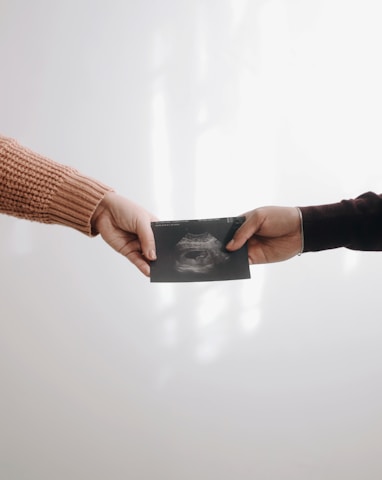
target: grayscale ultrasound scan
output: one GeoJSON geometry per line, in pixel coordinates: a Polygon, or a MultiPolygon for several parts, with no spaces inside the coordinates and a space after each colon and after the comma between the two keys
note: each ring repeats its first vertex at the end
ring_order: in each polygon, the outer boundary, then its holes
{"type": "Polygon", "coordinates": [[[225,247],[237,229],[244,222],[244,217],[229,217],[227,218],[153,222],[152,226],[156,242],[157,260],[151,263],[151,282],[192,282],[230,280],[250,278],[247,249],[246,245],[236,252],[228,252],[225,247]]]}

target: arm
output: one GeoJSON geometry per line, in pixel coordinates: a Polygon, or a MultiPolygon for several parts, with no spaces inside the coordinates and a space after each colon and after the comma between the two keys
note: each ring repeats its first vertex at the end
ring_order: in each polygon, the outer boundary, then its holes
{"type": "Polygon", "coordinates": [[[369,192],[353,200],[344,200],[338,203],[318,206],[300,207],[262,207],[251,211],[246,214],[246,221],[237,231],[227,246],[227,250],[236,250],[248,241],[249,264],[275,262],[289,259],[299,253],[324,250],[341,247],[357,250],[382,250],[382,196],[369,192]]]}
{"type": "Polygon", "coordinates": [[[12,139],[0,136],[0,212],[17,217],[49,224],[56,224],[68,226],[88,235],[93,236],[99,233],[108,244],[131,260],[145,275],[149,275],[149,260],[155,259],[155,245],[150,223],[155,218],[139,206],[117,194],[109,187],[96,180],[82,174],[75,169],[55,162],[22,146],[12,139]]]}
{"type": "Polygon", "coordinates": [[[368,192],[354,199],[348,200],[344,200],[338,203],[318,206],[302,207],[303,223],[305,242],[304,252],[324,250],[341,247],[345,247],[353,250],[376,251],[382,250],[382,195],[378,195],[372,192],[368,192]]]}

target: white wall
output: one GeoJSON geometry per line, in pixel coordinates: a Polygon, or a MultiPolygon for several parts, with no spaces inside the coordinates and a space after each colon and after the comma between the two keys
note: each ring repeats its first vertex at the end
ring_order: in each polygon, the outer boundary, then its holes
{"type": "MultiPolygon", "coordinates": [[[[341,250],[304,255],[282,264],[251,267],[252,280],[204,284],[153,285],[101,241],[62,227],[36,224],[1,216],[0,225],[0,477],[5,480],[153,480],[284,480],[381,479],[382,401],[382,332],[380,290],[382,255],[341,250]]],[[[381,12],[380,1],[318,0],[102,0],[0,0],[0,131],[39,152],[104,181],[164,219],[232,216],[264,204],[299,205],[333,202],[369,191],[382,192],[381,136],[382,124],[381,12]]]]}

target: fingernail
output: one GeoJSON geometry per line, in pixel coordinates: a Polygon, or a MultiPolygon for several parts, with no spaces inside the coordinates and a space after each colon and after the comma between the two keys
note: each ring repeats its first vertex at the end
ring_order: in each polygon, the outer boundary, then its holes
{"type": "Polygon", "coordinates": [[[150,250],[149,253],[149,259],[151,260],[155,260],[156,258],[156,252],[154,250],[150,250]]]}

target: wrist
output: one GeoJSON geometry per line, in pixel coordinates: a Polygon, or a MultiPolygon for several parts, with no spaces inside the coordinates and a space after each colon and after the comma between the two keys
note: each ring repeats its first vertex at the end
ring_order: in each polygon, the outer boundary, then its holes
{"type": "Polygon", "coordinates": [[[298,207],[296,207],[297,211],[298,211],[300,224],[299,225],[301,241],[301,245],[300,250],[298,254],[300,256],[304,251],[304,232],[303,221],[303,217],[301,209],[298,207]]]}
{"type": "Polygon", "coordinates": [[[110,198],[115,195],[115,192],[109,190],[104,196],[97,206],[92,216],[91,221],[91,227],[92,235],[96,235],[100,233],[100,224],[107,214],[108,214],[109,210],[110,198]]]}

